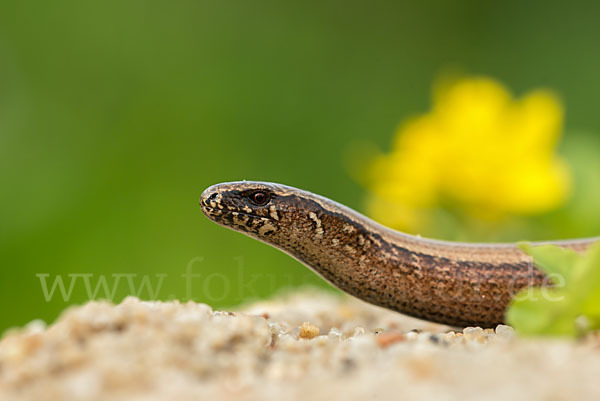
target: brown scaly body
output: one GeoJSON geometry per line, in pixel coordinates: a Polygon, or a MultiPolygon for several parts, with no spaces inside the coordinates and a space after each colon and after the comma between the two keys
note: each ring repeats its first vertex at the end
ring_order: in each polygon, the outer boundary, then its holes
{"type": "MultiPolygon", "coordinates": [[[[456,326],[477,326],[491,327],[503,322],[505,310],[514,293],[527,285],[547,285],[543,273],[533,266],[531,259],[513,244],[472,244],[429,240],[391,230],[336,202],[309,192],[274,183],[242,181],[215,185],[206,189],[201,196],[200,204],[205,215],[215,222],[277,247],[300,261],[338,288],[362,300],[418,318],[456,326]]],[[[587,239],[549,242],[582,252],[600,237],[587,239]]]]}

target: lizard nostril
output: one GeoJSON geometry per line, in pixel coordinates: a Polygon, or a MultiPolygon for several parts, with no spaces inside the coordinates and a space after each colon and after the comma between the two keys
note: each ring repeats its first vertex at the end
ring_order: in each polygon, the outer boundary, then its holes
{"type": "Polygon", "coordinates": [[[211,203],[212,203],[214,208],[214,203],[219,202],[221,197],[221,196],[218,192],[214,192],[210,193],[205,191],[201,196],[200,203],[202,205],[207,207],[211,207],[211,203]]]}

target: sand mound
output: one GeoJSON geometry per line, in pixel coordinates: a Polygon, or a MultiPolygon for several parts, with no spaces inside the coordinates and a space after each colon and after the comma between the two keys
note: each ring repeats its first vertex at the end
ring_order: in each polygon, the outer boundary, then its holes
{"type": "Polygon", "coordinates": [[[600,339],[591,337],[581,342],[519,339],[508,326],[498,326],[495,331],[476,328],[453,331],[447,327],[414,320],[349,298],[314,292],[304,292],[250,305],[237,312],[218,312],[203,304],[170,302],[144,302],[131,297],[118,305],[102,302],[93,302],[67,310],[56,323],[48,327],[36,321],[22,329],[6,333],[0,343],[0,400],[255,400],[273,399],[332,400],[396,399],[415,400],[553,400],[600,399],[600,339]]]}

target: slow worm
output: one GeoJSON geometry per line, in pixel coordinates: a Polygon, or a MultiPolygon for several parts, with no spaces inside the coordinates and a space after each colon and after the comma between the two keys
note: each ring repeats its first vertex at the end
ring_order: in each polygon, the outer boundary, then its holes
{"type": "MultiPolygon", "coordinates": [[[[503,322],[505,310],[513,295],[524,286],[539,286],[548,284],[544,274],[534,266],[531,259],[514,244],[459,243],[427,239],[395,231],[379,224],[343,205],[313,193],[275,183],[242,181],[212,185],[201,194],[200,204],[204,213],[210,220],[276,247],[297,259],[336,287],[364,301],[422,319],[457,326],[473,326],[492,327],[503,322]]],[[[600,237],[532,244],[551,243],[581,252],[600,237]]]]}

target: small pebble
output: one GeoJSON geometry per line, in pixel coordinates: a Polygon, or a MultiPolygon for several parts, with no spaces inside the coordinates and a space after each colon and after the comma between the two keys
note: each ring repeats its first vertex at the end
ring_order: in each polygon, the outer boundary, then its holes
{"type": "Polygon", "coordinates": [[[511,326],[503,325],[498,325],[495,330],[496,335],[500,337],[507,338],[511,338],[515,336],[515,332],[514,330],[511,326]]]}
{"type": "Polygon", "coordinates": [[[335,328],[331,328],[328,334],[329,339],[336,340],[341,340],[343,337],[343,335],[339,329],[335,328]]]}
{"type": "Polygon", "coordinates": [[[320,331],[320,329],[316,326],[308,322],[304,322],[300,328],[300,333],[299,331],[298,337],[304,339],[311,339],[319,335],[320,331]]]}
{"type": "Polygon", "coordinates": [[[376,336],[376,341],[377,345],[381,348],[386,348],[395,343],[403,341],[407,338],[403,333],[396,333],[392,332],[390,333],[383,333],[376,336]]]}
{"type": "Polygon", "coordinates": [[[440,342],[440,340],[438,336],[434,334],[433,334],[429,336],[429,339],[431,342],[436,344],[440,342]]]}
{"type": "Polygon", "coordinates": [[[362,336],[362,335],[366,334],[366,330],[362,327],[356,327],[353,334],[354,337],[362,336]]]}
{"type": "Polygon", "coordinates": [[[468,327],[463,330],[463,332],[465,340],[483,340],[483,329],[480,327],[468,327]]]}

